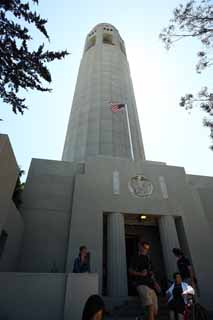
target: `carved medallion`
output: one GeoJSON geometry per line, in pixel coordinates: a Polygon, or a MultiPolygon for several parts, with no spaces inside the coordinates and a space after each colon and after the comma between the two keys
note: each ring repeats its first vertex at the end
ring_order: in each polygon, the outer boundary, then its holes
{"type": "Polygon", "coordinates": [[[132,177],[129,182],[128,185],[130,192],[136,196],[141,197],[146,197],[150,196],[153,192],[154,187],[151,181],[149,180],[145,177],[141,175],[137,175],[133,177],[132,177]]]}

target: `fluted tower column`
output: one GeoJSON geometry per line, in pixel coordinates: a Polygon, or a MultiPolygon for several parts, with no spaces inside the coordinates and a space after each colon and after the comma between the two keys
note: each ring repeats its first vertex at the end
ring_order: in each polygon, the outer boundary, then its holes
{"type": "Polygon", "coordinates": [[[108,232],[107,237],[107,248],[108,246],[107,255],[107,290],[110,297],[123,297],[128,295],[127,280],[127,273],[126,254],[125,237],[125,233],[124,216],[120,213],[112,213],[108,215],[108,223],[107,228],[108,232]]]}
{"type": "Polygon", "coordinates": [[[129,67],[126,55],[125,45],[117,29],[112,25],[105,23],[101,23],[92,29],[86,39],[84,51],[79,70],[78,77],[73,100],[71,113],[68,125],[62,160],[67,161],[83,161],[90,157],[96,157],[100,155],[112,156],[132,159],[130,143],[130,134],[131,132],[132,147],[135,160],[141,160],[145,159],[144,151],[141,134],[133,88],[129,67]],[[120,112],[112,113],[110,103],[112,102],[126,104],[128,111],[128,119],[126,116],[126,110],[124,107],[120,112]]]}
{"type": "Polygon", "coordinates": [[[163,253],[165,266],[166,267],[167,277],[170,280],[174,279],[173,278],[173,273],[177,271],[177,263],[172,251],[173,248],[178,248],[180,247],[176,228],[175,221],[173,216],[161,216],[159,220],[159,227],[160,235],[162,246],[163,253]]]}

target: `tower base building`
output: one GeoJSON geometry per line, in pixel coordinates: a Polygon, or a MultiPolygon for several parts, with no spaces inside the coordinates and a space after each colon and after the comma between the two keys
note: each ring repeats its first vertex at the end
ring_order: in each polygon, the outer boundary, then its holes
{"type": "MultiPolygon", "coordinates": [[[[11,207],[11,200],[17,175],[17,167],[10,145],[0,156],[1,163],[8,163],[8,153],[13,165],[6,166],[2,172],[0,167],[0,177],[9,176],[11,182],[4,197],[0,202],[1,229],[0,244],[0,281],[2,290],[0,292],[0,309],[3,315],[10,320],[47,319],[57,320],[66,319],[80,320],[83,305],[90,294],[98,293],[115,306],[123,303],[135,294],[131,287],[127,272],[131,256],[136,253],[138,239],[149,241],[151,245],[151,258],[158,278],[163,288],[167,286],[177,268],[175,259],[172,253],[173,247],[180,247],[190,259],[198,282],[199,300],[208,310],[213,311],[213,251],[211,247],[213,240],[213,196],[213,178],[186,174],[184,168],[146,160],[144,151],[132,84],[123,40],[114,26],[103,23],[95,27],[87,37],[78,77],[63,153],[62,161],[32,159],[19,211],[11,207]],[[90,252],[90,260],[91,274],[73,274],[73,264],[81,245],[86,245],[90,252]],[[7,234],[7,239],[3,241],[2,231],[7,234]],[[11,221],[18,221],[13,230],[11,221]],[[16,244],[9,239],[17,239],[16,244]]],[[[5,146],[6,136],[0,136],[0,147],[5,146]]],[[[4,179],[0,179],[0,190],[5,189],[4,179]]]]}

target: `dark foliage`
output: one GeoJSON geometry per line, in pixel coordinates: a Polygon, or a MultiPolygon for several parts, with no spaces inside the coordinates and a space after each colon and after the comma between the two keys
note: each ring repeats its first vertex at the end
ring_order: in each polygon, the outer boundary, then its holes
{"type": "Polygon", "coordinates": [[[24,189],[25,183],[22,183],[21,180],[22,175],[26,174],[25,173],[23,169],[22,171],[20,167],[19,170],[18,177],[17,181],[13,195],[13,197],[12,198],[15,205],[17,209],[19,209],[22,203],[22,193],[24,189]]]}
{"type": "MultiPolygon", "coordinates": [[[[46,65],[47,63],[57,59],[59,60],[65,57],[69,53],[66,51],[61,51],[57,52],[49,51],[45,51],[44,44],[40,45],[37,50],[31,51],[29,49],[29,43],[33,40],[27,27],[29,25],[34,25],[37,30],[43,34],[45,38],[49,39],[46,27],[47,20],[41,18],[36,12],[32,12],[29,3],[25,3],[20,0],[0,0],[0,96],[4,102],[10,104],[14,113],[20,112],[22,115],[27,106],[24,98],[18,96],[19,91],[22,89],[28,90],[29,89],[49,92],[52,90],[42,85],[42,79],[50,83],[51,81],[51,75],[46,65]]],[[[32,0],[33,4],[38,4],[38,0],[32,0]]]]}
{"type": "MultiPolygon", "coordinates": [[[[198,61],[196,65],[196,70],[199,74],[205,69],[213,65],[213,0],[201,0],[199,1],[190,1],[184,5],[180,4],[173,12],[173,17],[170,21],[168,27],[164,29],[160,35],[160,37],[164,43],[166,48],[169,49],[175,43],[185,38],[194,38],[200,41],[202,48],[197,54],[198,58],[198,61]]],[[[203,123],[206,126],[210,128],[210,137],[213,142],[213,121],[211,118],[213,115],[213,89],[211,90],[204,86],[196,95],[189,93],[182,97],[179,105],[187,109],[191,109],[195,106],[199,106],[203,111],[207,113],[207,118],[204,118],[203,123]]],[[[213,150],[213,144],[209,147],[213,150]]]]}

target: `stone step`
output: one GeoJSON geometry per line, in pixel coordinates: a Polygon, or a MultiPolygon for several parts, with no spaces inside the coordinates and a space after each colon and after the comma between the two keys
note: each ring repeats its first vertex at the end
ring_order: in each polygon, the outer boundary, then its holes
{"type": "MultiPolygon", "coordinates": [[[[120,319],[127,320],[136,320],[137,316],[115,316],[111,315],[113,316],[108,316],[105,318],[103,319],[108,320],[122,320],[120,319]]],[[[159,316],[158,314],[157,319],[158,320],[169,320],[169,316],[168,315],[166,316],[159,316]]],[[[143,320],[143,319],[145,320],[145,318],[140,319],[143,320]]]]}
{"type": "MultiPolygon", "coordinates": [[[[138,304],[140,308],[139,302],[136,301],[138,300],[132,300],[134,301],[129,300],[131,301],[127,301],[123,306],[120,306],[120,308],[115,308],[111,314],[106,317],[106,320],[135,320],[138,314],[139,315],[141,312],[141,310],[142,309],[138,308],[138,304]]],[[[161,301],[160,300],[160,304],[159,313],[157,317],[157,320],[169,320],[169,314],[168,309],[166,304],[161,301]]],[[[209,313],[209,317],[208,320],[213,320],[213,313],[209,313]]]]}
{"type": "MultiPolygon", "coordinates": [[[[123,319],[127,320],[129,319],[131,320],[136,319],[137,315],[143,314],[143,310],[139,301],[138,298],[133,299],[129,299],[125,301],[117,301],[113,300],[113,303],[108,300],[108,305],[105,300],[105,302],[108,307],[109,315],[110,315],[109,319],[116,319],[118,320],[123,319]]],[[[159,311],[158,320],[167,320],[169,319],[168,314],[168,310],[167,306],[164,301],[160,299],[159,302],[159,311]]]]}
{"type": "MultiPolygon", "coordinates": [[[[136,320],[136,317],[138,316],[121,316],[123,317],[117,316],[108,316],[103,319],[108,320],[136,320]]],[[[169,320],[169,316],[157,316],[157,320],[169,320]]]]}

